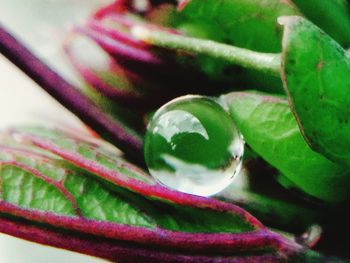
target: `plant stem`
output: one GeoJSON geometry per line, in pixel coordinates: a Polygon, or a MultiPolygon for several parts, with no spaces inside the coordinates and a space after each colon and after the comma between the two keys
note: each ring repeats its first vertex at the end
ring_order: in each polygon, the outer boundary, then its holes
{"type": "Polygon", "coordinates": [[[117,120],[111,117],[90,100],[86,96],[60,76],[37,57],[21,43],[15,38],[0,24],[0,54],[2,54],[19,68],[60,103],[103,137],[116,145],[124,152],[133,159],[143,163],[142,154],[142,139],[131,129],[117,120]]]}
{"type": "Polygon", "coordinates": [[[147,28],[144,26],[136,25],[131,30],[132,35],[137,39],[158,47],[173,49],[204,55],[223,60],[233,64],[237,64],[243,67],[257,70],[270,75],[279,76],[281,67],[281,54],[277,53],[263,53],[216,42],[214,41],[195,38],[172,33],[167,31],[164,31],[153,28],[147,28]]]}

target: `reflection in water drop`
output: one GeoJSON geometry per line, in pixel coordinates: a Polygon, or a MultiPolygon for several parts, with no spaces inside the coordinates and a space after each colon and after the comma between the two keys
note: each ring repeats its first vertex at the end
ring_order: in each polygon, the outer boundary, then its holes
{"type": "Polygon", "coordinates": [[[238,131],[227,112],[218,104],[210,98],[198,96],[185,96],[176,99],[166,104],[157,111],[149,125],[145,141],[145,158],[151,175],[164,185],[179,191],[202,196],[209,196],[218,193],[230,184],[233,180],[235,175],[238,174],[241,167],[244,148],[244,143],[241,135],[238,131]]]}
{"type": "Polygon", "coordinates": [[[157,124],[154,128],[152,132],[157,133],[164,137],[167,141],[167,142],[171,143],[173,137],[180,133],[186,133],[186,132],[190,133],[192,132],[200,134],[206,139],[209,139],[208,135],[205,129],[199,120],[193,115],[185,111],[179,110],[173,110],[169,112],[166,112],[159,117],[157,124]]]}

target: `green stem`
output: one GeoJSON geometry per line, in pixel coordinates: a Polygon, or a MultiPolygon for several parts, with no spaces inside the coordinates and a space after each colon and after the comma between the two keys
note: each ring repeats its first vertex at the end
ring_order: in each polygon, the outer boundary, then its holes
{"type": "Polygon", "coordinates": [[[230,63],[239,65],[245,68],[254,69],[264,73],[276,76],[279,76],[281,68],[281,54],[277,53],[263,53],[216,42],[214,41],[201,39],[179,35],[164,31],[153,29],[155,28],[149,29],[143,26],[135,26],[131,31],[134,37],[140,40],[158,47],[180,50],[208,56],[226,61],[230,63]]]}

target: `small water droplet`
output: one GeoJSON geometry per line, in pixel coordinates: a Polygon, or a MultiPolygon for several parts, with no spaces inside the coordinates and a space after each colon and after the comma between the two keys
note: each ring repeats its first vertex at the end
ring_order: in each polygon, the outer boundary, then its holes
{"type": "Polygon", "coordinates": [[[155,114],[148,126],[145,142],[145,157],[147,165],[152,176],[161,183],[168,187],[179,191],[202,196],[208,196],[213,195],[221,191],[229,185],[240,171],[244,149],[244,140],[229,115],[222,107],[211,98],[200,96],[189,95],[178,98],[162,106],[155,114]]]}

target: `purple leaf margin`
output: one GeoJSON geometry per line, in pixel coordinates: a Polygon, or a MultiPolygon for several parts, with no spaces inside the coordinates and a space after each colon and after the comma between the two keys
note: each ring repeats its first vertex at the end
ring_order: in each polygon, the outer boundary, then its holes
{"type": "Polygon", "coordinates": [[[109,116],[83,94],[60,76],[38,58],[20,42],[15,38],[0,24],[0,52],[53,97],[65,107],[72,112],[95,131],[99,134],[105,134],[107,140],[115,144],[127,155],[139,162],[143,163],[142,152],[143,143],[141,138],[135,134],[132,134],[125,126],[109,116]]]}

